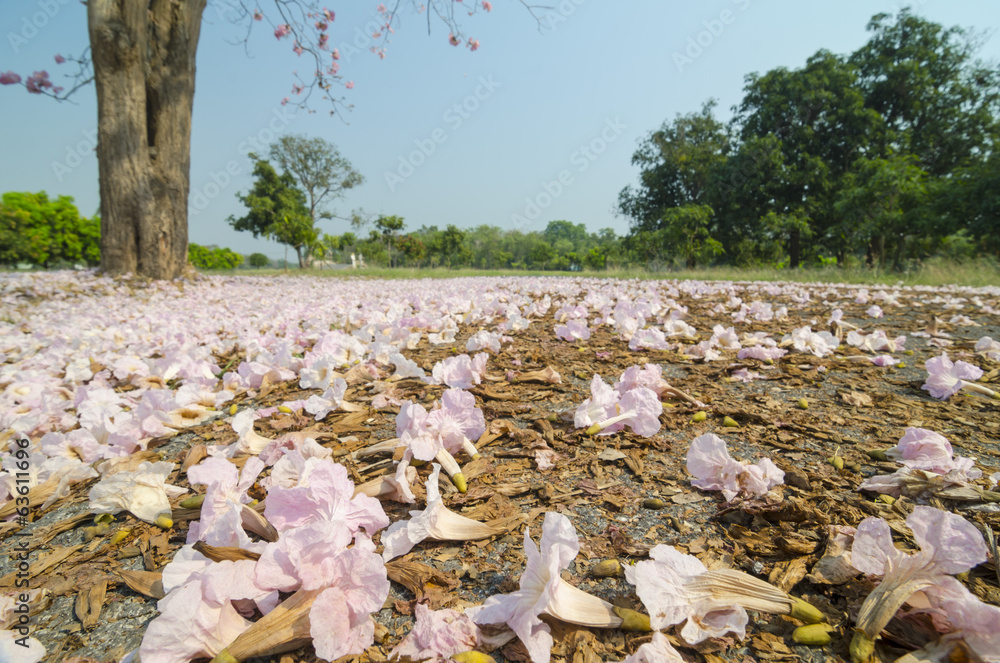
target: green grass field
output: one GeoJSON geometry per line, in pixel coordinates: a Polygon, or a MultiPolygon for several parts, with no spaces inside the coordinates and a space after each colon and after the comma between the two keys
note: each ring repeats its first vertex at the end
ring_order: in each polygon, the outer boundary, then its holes
{"type": "Polygon", "coordinates": [[[223,275],[249,275],[260,276],[283,275],[295,276],[300,275],[334,277],[363,277],[401,279],[444,278],[479,276],[555,276],[596,278],[761,281],[823,282],[883,285],[925,285],[1000,286],[1000,265],[996,261],[982,259],[960,263],[935,260],[929,261],[917,270],[906,272],[881,271],[876,269],[858,268],[839,269],[835,267],[788,269],[762,268],[746,269],[719,267],[654,272],[639,268],[598,271],[583,271],[575,272],[425,268],[368,268],[356,270],[281,269],[242,269],[230,271],[208,272],[223,275]]]}

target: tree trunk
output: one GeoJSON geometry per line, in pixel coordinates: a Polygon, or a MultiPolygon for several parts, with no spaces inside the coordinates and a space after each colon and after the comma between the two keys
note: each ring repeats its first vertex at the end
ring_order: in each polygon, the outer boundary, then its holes
{"type": "Polygon", "coordinates": [[[187,213],[189,186],[191,123],[195,76],[195,58],[205,0],[91,0],[87,3],[88,23],[98,103],[98,157],[101,205],[101,270],[112,273],[131,272],[157,279],[171,279],[181,274],[187,262],[187,213]]]}
{"type": "Polygon", "coordinates": [[[789,245],[789,268],[794,269],[798,268],[800,263],[801,249],[800,244],[801,236],[799,230],[793,230],[790,232],[789,245]]]}

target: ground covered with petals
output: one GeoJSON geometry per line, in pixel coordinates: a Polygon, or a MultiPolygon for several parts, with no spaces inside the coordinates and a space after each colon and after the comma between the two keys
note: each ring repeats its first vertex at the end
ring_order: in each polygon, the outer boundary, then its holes
{"type": "MultiPolygon", "coordinates": [[[[817,607],[830,625],[830,643],[819,647],[794,641],[797,617],[749,610],[744,638],[731,631],[689,645],[676,619],[661,636],[563,623],[541,613],[524,632],[548,627],[552,661],[616,661],[673,646],[685,661],[846,661],[861,607],[884,579],[851,566],[852,545],[875,540],[884,557],[929,555],[927,525],[958,515],[966,524],[948,525],[978,551],[958,570],[943,565],[925,600],[906,603],[875,639],[876,654],[888,662],[916,649],[996,648],[1000,579],[991,535],[1000,530],[1000,397],[1000,289],[517,277],[416,280],[219,277],[164,283],[55,272],[0,275],[0,603],[0,644],[26,661],[48,660],[121,661],[145,642],[167,661],[214,655],[293,596],[306,599],[313,629],[292,652],[269,657],[276,662],[328,660],[344,655],[375,663],[405,652],[458,651],[476,638],[463,611],[516,592],[526,565],[525,529],[539,543],[546,512],[563,514],[579,536],[579,552],[560,561],[561,579],[615,606],[649,612],[619,566],[645,562],[660,544],[697,559],[698,569],[743,571],[817,607]],[[387,529],[427,511],[411,550],[385,564],[381,561],[387,529]],[[14,650],[15,602],[29,589],[31,647],[14,650]],[[463,541],[461,519],[430,523],[431,512],[447,511],[486,525],[463,541]],[[440,473],[438,501],[429,510],[425,486],[432,471],[440,473]],[[211,563],[212,547],[229,551],[225,561],[211,563]],[[447,529],[447,541],[423,536],[447,529]]],[[[537,643],[514,638],[490,653],[496,661],[543,660],[537,643]]]]}

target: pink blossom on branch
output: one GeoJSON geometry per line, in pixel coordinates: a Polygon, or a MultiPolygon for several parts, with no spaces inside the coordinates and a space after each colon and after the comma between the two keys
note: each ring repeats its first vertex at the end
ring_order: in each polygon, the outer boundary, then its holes
{"type": "Polygon", "coordinates": [[[21,77],[16,73],[9,70],[5,72],[0,72],[0,85],[7,85],[16,84],[21,82],[21,77]]]}
{"type": "Polygon", "coordinates": [[[274,33],[275,38],[280,39],[284,38],[291,32],[289,24],[280,24],[275,28],[274,33]]]}

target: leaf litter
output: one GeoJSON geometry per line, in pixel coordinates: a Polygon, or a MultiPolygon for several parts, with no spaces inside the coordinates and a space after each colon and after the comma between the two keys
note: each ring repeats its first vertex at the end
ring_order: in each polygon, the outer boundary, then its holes
{"type": "MultiPolygon", "coordinates": [[[[708,569],[734,569],[753,575],[817,606],[832,625],[831,643],[820,648],[799,644],[791,635],[798,624],[789,617],[753,612],[744,641],[728,635],[691,646],[668,630],[668,638],[687,660],[850,660],[848,649],[857,610],[874,585],[850,566],[850,546],[844,537],[866,517],[881,517],[906,549],[918,548],[905,519],[921,504],[959,514],[993,539],[998,505],[982,499],[956,499],[945,490],[889,500],[857,489],[868,477],[894,473],[900,466],[868,454],[895,446],[907,428],[925,428],[945,435],[958,452],[974,458],[984,477],[974,482],[981,498],[1000,462],[1000,402],[964,392],[939,402],[922,391],[924,362],[941,354],[939,345],[922,341],[948,340],[948,351],[982,367],[986,386],[1000,382],[998,361],[973,349],[980,336],[999,337],[1000,290],[883,288],[894,302],[876,326],[911,338],[901,364],[886,366],[855,360],[862,351],[844,346],[824,357],[795,352],[771,363],[728,355],[721,361],[707,361],[679,349],[631,351],[614,328],[597,326],[586,341],[563,341],[555,336],[556,314],[540,315],[489,356],[484,382],[469,389],[486,418],[486,432],[474,442],[482,457],[465,463],[467,493],[441,482],[446,507],[467,518],[497,525],[497,535],[466,543],[425,541],[387,566],[392,584],[386,604],[376,613],[376,642],[353,660],[380,662],[411,629],[415,603],[460,610],[514,589],[526,561],[520,541],[526,526],[536,534],[547,511],[568,515],[580,536],[580,553],[563,578],[614,605],[644,611],[634,589],[618,575],[591,572],[612,559],[627,566],[646,559],[655,545],[666,544],[698,558],[708,569]],[[629,366],[657,364],[671,383],[705,405],[665,400],[658,434],[644,438],[628,430],[590,437],[572,425],[573,410],[587,397],[594,374],[611,385],[629,366]],[[693,487],[683,461],[693,439],[709,433],[722,437],[731,456],[744,463],[767,457],[785,473],[785,481],[762,497],[737,497],[733,503],[693,487]],[[980,325],[972,329],[943,322],[945,308],[963,312],[980,325]],[[731,377],[744,369],[762,376],[745,382],[731,377]],[[548,368],[562,376],[557,384],[543,377],[548,368]]],[[[47,649],[47,660],[117,660],[137,647],[163,593],[160,572],[184,543],[188,527],[201,513],[172,501],[173,526],[165,530],[123,511],[102,524],[90,511],[88,495],[98,479],[84,479],[46,509],[36,507],[48,495],[35,493],[28,524],[4,524],[5,547],[16,539],[31,549],[32,633],[47,649]]],[[[706,295],[669,281],[642,290],[663,288],[702,340],[716,324],[731,324],[731,311],[719,312],[727,297],[770,295],[771,301],[789,306],[786,319],[740,324],[740,333],[764,332],[775,338],[808,324],[817,329],[835,306],[843,306],[860,326],[872,326],[850,302],[859,288],[846,286],[730,284],[706,295]]],[[[271,438],[290,432],[308,432],[358,484],[392,473],[392,464],[379,457],[356,458],[357,451],[394,436],[397,405],[372,410],[370,385],[362,382],[349,386],[345,400],[362,405],[361,412],[333,412],[318,421],[300,408],[255,421],[256,433],[271,438]]],[[[237,439],[225,406],[153,439],[129,461],[162,460],[175,464],[167,483],[190,490],[185,470],[205,456],[205,446],[231,444],[237,439]]],[[[553,634],[552,660],[620,660],[651,639],[649,635],[577,627],[545,618],[553,634]]],[[[270,408],[307,399],[319,391],[300,387],[297,379],[265,379],[255,388],[236,389],[230,403],[237,410],[270,408]]],[[[404,354],[429,374],[437,363],[461,353],[470,336],[497,323],[459,326],[453,343],[431,345],[423,338],[404,354]]],[[[505,288],[532,288],[572,302],[608,287],[605,281],[540,279],[523,286],[511,278],[505,288]]],[[[992,558],[972,569],[961,581],[981,601],[998,606],[1000,587],[994,549],[992,558]]],[[[895,619],[877,645],[882,660],[893,660],[921,643],[895,619]]],[[[446,388],[408,377],[391,384],[396,400],[431,404],[446,388]]],[[[26,298],[25,283],[6,283],[5,296],[26,318],[47,296],[26,298]]],[[[528,660],[524,646],[515,639],[492,654],[496,660],[528,660]]],[[[0,558],[0,589],[12,590],[17,576],[13,559],[0,558]]],[[[122,280],[113,284],[116,297],[144,297],[147,286],[122,280]]],[[[407,519],[411,505],[382,500],[391,523],[407,519]]],[[[318,661],[310,644],[271,661],[318,661]]],[[[239,364],[238,350],[214,358],[219,367],[239,364]]],[[[48,297],[89,297],[65,284],[48,297]]],[[[428,467],[413,485],[419,506],[428,467]]],[[[266,495],[257,480],[248,495],[261,501],[266,495]]],[[[129,381],[112,379],[121,393],[132,388],[129,381]]],[[[18,382],[3,376],[0,389],[18,382]]],[[[93,374],[105,368],[91,358],[93,374]]],[[[627,299],[628,285],[615,284],[627,299]]],[[[247,457],[230,459],[240,467],[247,457]]]]}

